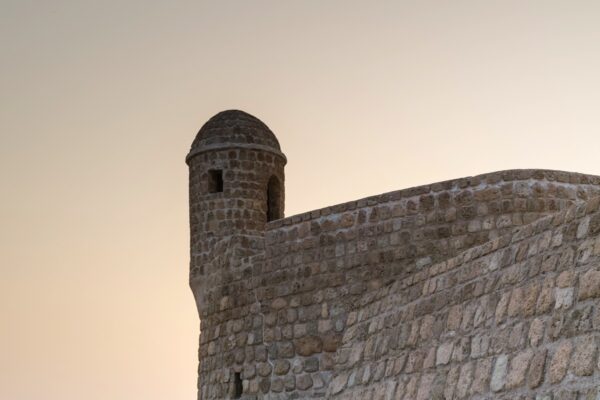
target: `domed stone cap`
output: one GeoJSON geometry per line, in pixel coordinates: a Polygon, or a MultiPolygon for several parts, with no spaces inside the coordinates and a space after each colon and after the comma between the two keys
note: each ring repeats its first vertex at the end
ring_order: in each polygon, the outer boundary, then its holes
{"type": "Polygon", "coordinates": [[[199,153],[210,150],[216,150],[228,148],[248,148],[264,150],[285,157],[281,152],[278,140],[268,126],[257,118],[245,112],[238,110],[227,110],[219,113],[208,120],[201,128],[196,136],[186,160],[199,153]]]}

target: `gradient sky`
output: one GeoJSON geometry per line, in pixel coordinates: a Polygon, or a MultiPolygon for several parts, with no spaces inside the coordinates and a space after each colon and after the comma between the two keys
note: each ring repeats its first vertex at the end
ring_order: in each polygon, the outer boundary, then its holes
{"type": "Polygon", "coordinates": [[[187,281],[188,259],[187,168],[183,160],[198,129],[212,115],[227,108],[240,108],[262,119],[275,132],[289,161],[286,171],[287,215],[410,186],[509,168],[552,168],[600,175],[600,2],[594,1],[250,1],[64,1],[0,0],[0,398],[8,400],[187,400],[195,398],[198,319],[187,281]]]}

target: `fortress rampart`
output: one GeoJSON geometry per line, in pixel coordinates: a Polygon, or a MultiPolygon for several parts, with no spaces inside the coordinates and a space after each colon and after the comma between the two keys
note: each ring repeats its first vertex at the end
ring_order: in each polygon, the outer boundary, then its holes
{"type": "Polygon", "coordinates": [[[600,341],[600,239],[600,223],[599,198],[595,199],[538,220],[444,261],[427,266],[412,274],[364,297],[359,307],[349,314],[342,342],[336,355],[335,378],[329,389],[332,398],[403,399],[597,399],[600,380],[597,348],[600,341]]]}
{"type": "Polygon", "coordinates": [[[191,285],[201,318],[198,399],[287,399],[291,398],[440,399],[536,398],[564,392],[565,399],[594,398],[600,384],[600,368],[597,351],[600,333],[600,248],[599,177],[555,171],[537,170],[504,171],[397,191],[283,218],[285,159],[273,134],[257,119],[236,110],[215,115],[200,131],[187,160],[190,167],[191,285]]]}

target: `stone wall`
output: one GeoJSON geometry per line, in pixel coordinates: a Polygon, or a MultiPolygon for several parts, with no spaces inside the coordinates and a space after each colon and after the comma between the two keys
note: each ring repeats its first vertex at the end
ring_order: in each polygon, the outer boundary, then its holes
{"type": "MultiPolygon", "coordinates": [[[[523,384],[515,371],[533,371],[546,350],[541,370],[549,372],[556,352],[558,361],[567,350],[557,351],[564,341],[571,354],[597,340],[597,325],[575,336],[560,332],[558,341],[548,336],[556,314],[564,316],[562,324],[568,326],[570,319],[593,311],[594,299],[580,300],[580,276],[593,267],[574,267],[580,250],[568,250],[586,239],[572,235],[573,205],[589,204],[589,235],[595,235],[595,212],[589,199],[600,194],[600,178],[552,171],[527,170],[500,172],[389,193],[272,222],[266,225],[264,249],[241,259],[225,252],[225,276],[211,282],[210,315],[203,319],[200,348],[199,395],[202,399],[232,398],[237,374],[243,382],[243,398],[376,398],[495,398],[506,391],[509,395],[548,392],[550,377],[531,388],[529,376],[523,384]],[[556,259],[554,270],[530,267],[531,263],[551,251],[556,259]],[[535,291],[535,307],[522,311],[521,306],[531,301],[531,290],[535,291]],[[543,235],[549,241],[532,245],[535,235],[543,235]],[[516,243],[529,243],[513,255],[516,243]],[[556,276],[560,270],[571,274],[560,279],[556,276]],[[548,232],[563,229],[562,236],[548,232]],[[532,329],[535,344],[529,338],[532,329]]],[[[589,388],[598,372],[587,375],[587,370],[575,379],[582,388],[589,388]]]]}
{"type": "Polygon", "coordinates": [[[573,399],[600,399],[600,361],[597,348],[600,343],[600,225],[599,197],[551,216],[543,218],[514,232],[468,250],[453,258],[431,265],[368,296],[359,308],[349,314],[342,344],[336,355],[335,376],[328,393],[335,399],[573,399]]]}

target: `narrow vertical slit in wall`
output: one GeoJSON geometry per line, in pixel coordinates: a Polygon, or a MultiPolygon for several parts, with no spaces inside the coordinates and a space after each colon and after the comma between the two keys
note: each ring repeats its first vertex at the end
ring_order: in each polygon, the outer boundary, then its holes
{"type": "Polygon", "coordinates": [[[223,192],[223,170],[208,170],[208,193],[216,193],[223,192]]]}
{"type": "Polygon", "coordinates": [[[279,180],[274,176],[269,179],[267,190],[267,222],[282,218],[281,190],[281,186],[279,180]]]}
{"type": "Polygon", "coordinates": [[[243,387],[241,377],[241,373],[237,372],[234,375],[234,389],[233,398],[236,399],[242,398],[241,397],[243,391],[243,387]]]}

